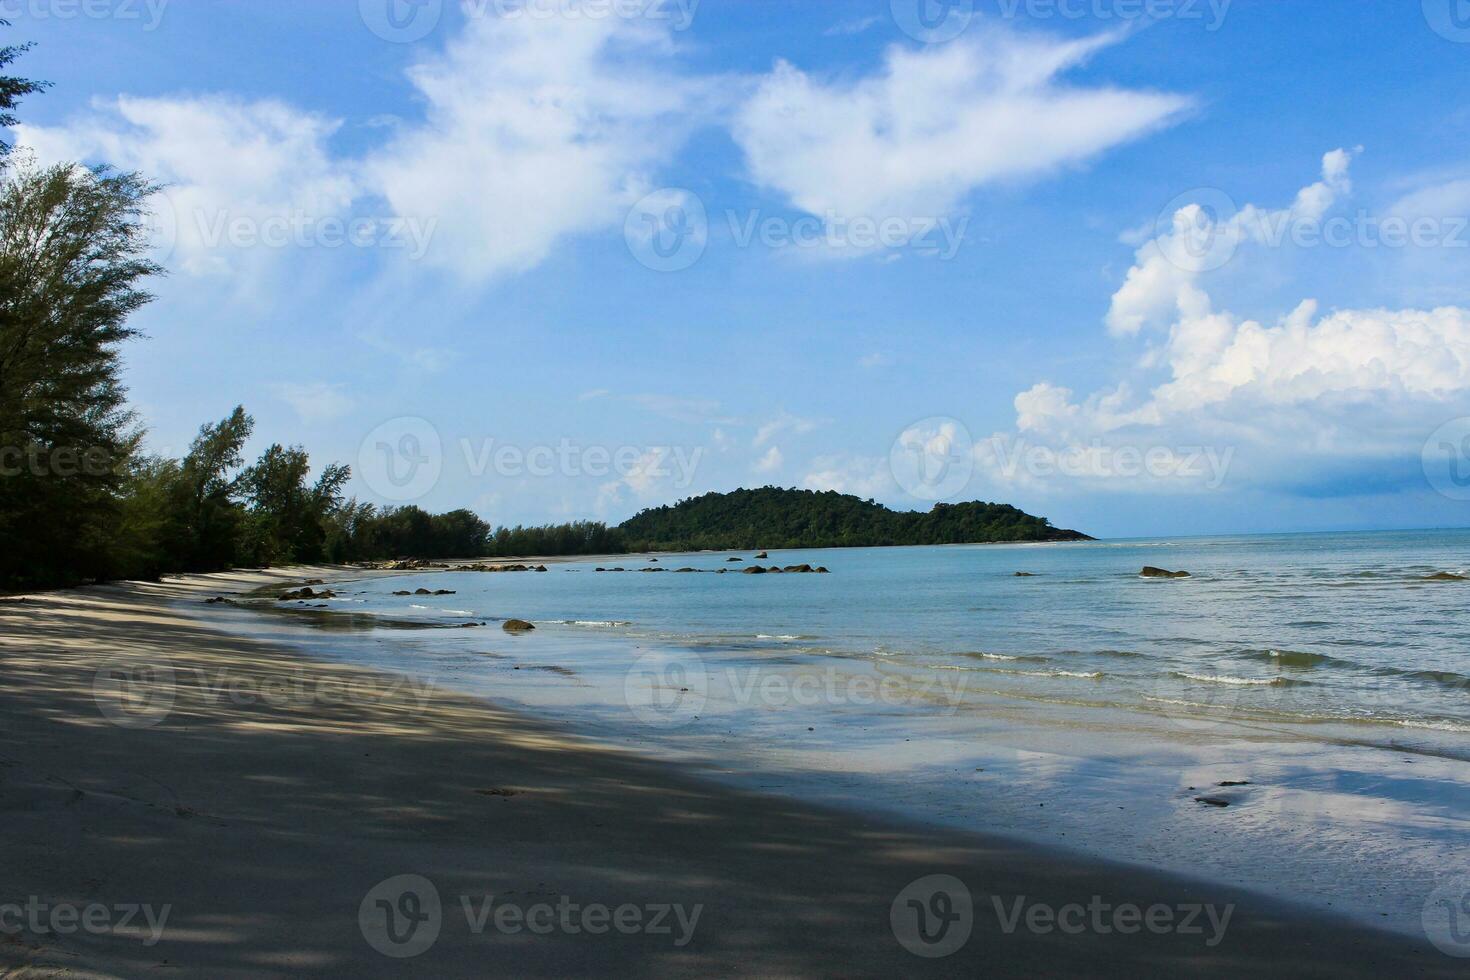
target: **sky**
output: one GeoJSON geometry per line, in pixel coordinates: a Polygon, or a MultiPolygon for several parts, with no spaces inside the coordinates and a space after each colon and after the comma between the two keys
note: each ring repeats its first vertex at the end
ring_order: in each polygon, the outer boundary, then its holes
{"type": "Polygon", "coordinates": [[[706,491],[765,485],[841,490],[909,510],[967,499],[999,500],[1102,537],[1467,525],[1470,518],[1470,4],[1460,0],[1322,4],[1305,0],[350,0],[293,4],[238,0],[0,0],[7,42],[35,41],[17,68],[54,86],[24,102],[13,138],[38,164],[79,160],[143,172],[161,185],[149,231],[167,273],[124,351],[126,381],[153,451],[181,454],[200,425],[243,403],[258,422],[251,453],[279,441],[354,467],[350,492],[368,501],[475,510],[494,524],[610,520],[706,491]]]}

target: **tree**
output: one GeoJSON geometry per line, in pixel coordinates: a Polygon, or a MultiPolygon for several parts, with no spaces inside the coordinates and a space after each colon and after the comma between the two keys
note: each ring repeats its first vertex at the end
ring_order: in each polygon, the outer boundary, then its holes
{"type": "MultiPolygon", "coordinates": [[[[17,120],[12,111],[24,96],[39,92],[49,87],[50,83],[31,80],[0,74],[0,127],[10,127],[15,125],[17,120]]],[[[2,71],[24,52],[30,48],[30,44],[0,47],[0,71],[2,71]]],[[[9,144],[0,139],[0,157],[7,153],[11,148],[9,144]]],[[[10,26],[8,21],[0,20],[0,26],[10,26]]]]}
{"type": "Polygon", "coordinates": [[[202,426],[180,468],[177,491],[172,502],[179,521],[182,540],[176,543],[174,550],[180,565],[188,570],[211,571],[229,567],[235,561],[243,514],[236,500],[243,474],[230,475],[243,465],[242,446],[254,430],[254,420],[238,405],[229,416],[217,424],[202,426]]]}
{"type": "Polygon", "coordinates": [[[335,462],[326,466],[315,484],[308,487],[309,457],[300,446],[286,448],[274,443],[241,477],[241,485],[251,505],[245,550],[251,560],[263,564],[322,561],[324,557],[329,519],[342,503],[341,489],[350,477],[350,467],[335,462]]]}
{"type": "Polygon", "coordinates": [[[123,486],[139,438],[120,383],[118,345],[135,335],[127,317],[151,299],[140,282],[162,270],[146,258],[147,243],[141,218],[154,188],[137,175],[68,165],[45,168],[5,166],[0,192],[0,539],[8,542],[0,561],[0,581],[52,583],[112,575],[117,571],[116,537],[123,486]]]}

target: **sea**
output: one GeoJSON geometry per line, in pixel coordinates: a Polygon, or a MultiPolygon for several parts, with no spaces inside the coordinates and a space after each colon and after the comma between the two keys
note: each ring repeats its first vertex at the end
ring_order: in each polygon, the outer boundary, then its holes
{"type": "Polygon", "coordinates": [[[283,603],[272,594],[195,614],[299,649],[306,655],[393,671],[551,720],[573,732],[743,787],[932,824],[1012,837],[1247,888],[1414,934],[1434,890],[1470,874],[1470,529],[914,547],[666,554],[545,561],[545,571],[485,572],[440,569],[332,580],[333,599],[283,603]],[[749,567],[825,566],[827,573],[747,573],[749,567]],[[1145,565],[1189,573],[1187,577],[1143,577],[1145,565]],[[536,627],[513,634],[501,626],[513,617],[536,627]]]}

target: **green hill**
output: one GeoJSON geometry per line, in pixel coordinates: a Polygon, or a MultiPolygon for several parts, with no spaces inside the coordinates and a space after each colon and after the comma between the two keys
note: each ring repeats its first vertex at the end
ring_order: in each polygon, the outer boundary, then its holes
{"type": "Polygon", "coordinates": [[[955,504],[939,503],[927,512],[894,511],[875,502],[840,493],[769,487],[709,494],[642,511],[615,529],[623,534],[629,550],[716,550],[1092,540],[1080,532],[1055,528],[1046,519],[1029,515],[1009,505],[975,501],[955,504]]]}

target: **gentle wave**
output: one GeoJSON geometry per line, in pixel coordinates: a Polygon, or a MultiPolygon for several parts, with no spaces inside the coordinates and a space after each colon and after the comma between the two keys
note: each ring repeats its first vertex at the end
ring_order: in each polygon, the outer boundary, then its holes
{"type": "Polygon", "coordinates": [[[625,627],[633,624],[629,621],[601,620],[563,620],[559,623],[566,625],[593,628],[604,628],[625,627]]]}
{"type": "Polygon", "coordinates": [[[1172,676],[1199,682],[1244,686],[1287,686],[1307,683],[1284,678],[1247,678],[1221,674],[1208,675],[1198,674],[1182,671],[1173,671],[1172,676]]]}

